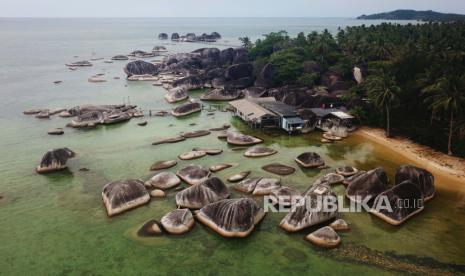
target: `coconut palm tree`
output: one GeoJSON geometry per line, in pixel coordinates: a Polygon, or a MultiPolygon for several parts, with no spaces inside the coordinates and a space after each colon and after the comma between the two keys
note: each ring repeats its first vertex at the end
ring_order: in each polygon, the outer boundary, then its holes
{"type": "Polygon", "coordinates": [[[449,122],[448,141],[448,154],[452,156],[452,140],[454,129],[455,115],[462,111],[462,106],[465,102],[465,95],[464,91],[465,83],[465,74],[460,76],[444,76],[438,79],[433,84],[428,86],[422,90],[426,97],[424,102],[428,104],[432,112],[436,113],[443,112],[447,114],[449,122]]]}
{"type": "Polygon", "coordinates": [[[371,75],[367,78],[366,85],[368,95],[372,103],[378,108],[382,110],[382,112],[386,114],[386,136],[389,137],[391,136],[390,127],[390,113],[392,106],[397,100],[401,89],[397,85],[395,77],[389,73],[387,69],[377,69],[379,70],[371,71],[371,75]]]}

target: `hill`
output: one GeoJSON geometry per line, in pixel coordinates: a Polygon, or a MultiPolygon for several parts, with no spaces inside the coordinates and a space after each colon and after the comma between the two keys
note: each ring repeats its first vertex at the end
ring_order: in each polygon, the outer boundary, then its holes
{"type": "Polygon", "coordinates": [[[395,11],[375,14],[369,15],[363,15],[356,18],[359,19],[365,19],[369,20],[373,19],[388,20],[409,20],[430,21],[450,21],[465,20],[465,15],[448,13],[443,13],[437,12],[430,10],[426,11],[404,10],[397,10],[395,11]]]}

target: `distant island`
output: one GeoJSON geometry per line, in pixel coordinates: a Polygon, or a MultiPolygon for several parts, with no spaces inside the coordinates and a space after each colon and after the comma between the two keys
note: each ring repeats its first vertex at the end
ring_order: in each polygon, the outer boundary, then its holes
{"type": "Polygon", "coordinates": [[[379,19],[377,20],[408,20],[431,21],[450,21],[465,20],[465,15],[448,13],[443,13],[437,12],[430,10],[426,11],[406,10],[397,10],[395,11],[375,14],[369,15],[362,15],[356,18],[358,19],[373,20],[379,19]]]}

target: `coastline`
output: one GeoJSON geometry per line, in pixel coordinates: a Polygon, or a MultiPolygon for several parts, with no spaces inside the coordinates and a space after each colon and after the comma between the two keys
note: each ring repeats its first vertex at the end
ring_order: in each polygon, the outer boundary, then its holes
{"type": "Polygon", "coordinates": [[[465,190],[465,159],[457,157],[450,156],[444,153],[438,152],[431,148],[415,143],[407,138],[401,137],[386,138],[384,130],[375,128],[365,127],[360,128],[352,134],[356,136],[358,135],[384,147],[410,160],[413,164],[428,170],[436,177],[436,184],[438,187],[450,190],[465,190]]]}

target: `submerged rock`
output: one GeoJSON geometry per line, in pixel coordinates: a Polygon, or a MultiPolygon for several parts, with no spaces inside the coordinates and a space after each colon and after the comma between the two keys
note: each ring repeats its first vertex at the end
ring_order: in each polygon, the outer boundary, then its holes
{"type": "Polygon", "coordinates": [[[36,169],[36,173],[47,173],[65,169],[67,160],[75,156],[74,152],[67,148],[58,148],[60,149],[55,149],[47,151],[47,152],[42,158],[40,165],[36,169]]]}
{"type": "Polygon", "coordinates": [[[137,123],[138,126],[145,126],[149,123],[146,121],[141,122],[137,123]]]}
{"type": "Polygon", "coordinates": [[[172,115],[176,117],[180,117],[188,115],[196,112],[200,112],[201,110],[201,104],[196,102],[191,102],[179,106],[173,109],[171,113],[172,115]]]}
{"type": "Polygon", "coordinates": [[[325,161],[322,159],[320,155],[314,152],[305,152],[296,157],[295,160],[298,164],[306,168],[317,168],[325,165],[325,161]]]}
{"type": "Polygon", "coordinates": [[[158,221],[154,220],[151,220],[147,222],[138,230],[137,235],[141,237],[147,237],[154,236],[158,236],[163,234],[163,230],[162,226],[158,221]]]}
{"type": "Polygon", "coordinates": [[[425,202],[433,198],[435,194],[434,176],[427,170],[410,165],[403,165],[398,168],[396,172],[395,179],[395,186],[405,181],[409,181],[414,184],[419,188],[423,195],[425,202]]]}
{"type": "Polygon", "coordinates": [[[50,135],[62,135],[64,134],[64,130],[61,128],[55,128],[57,129],[52,129],[47,132],[50,135]]]}
{"type": "Polygon", "coordinates": [[[251,172],[252,171],[245,171],[241,172],[232,176],[227,179],[230,182],[237,182],[242,180],[248,176],[251,172]]]}
{"type": "Polygon", "coordinates": [[[202,151],[192,151],[181,154],[177,157],[182,160],[188,160],[197,159],[206,156],[206,152],[202,151]]]}
{"type": "Polygon", "coordinates": [[[203,182],[210,177],[210,172],[202,167],[203,166],[195,165],[190,165],[180,170],[176,173],[182,180],[191,185],[194,185],[199,184],[203,182]]]}
{"type": "Polygon", "coordinates": [[[114,56],[110,59],[115,60],[122,61],[130,59],[129,58],[129,57],[125,55],[117,55],[115,56],[114,56]]]}
{"type": "Polygon", "coordinates": [[[159,67],[156,65],[152,63],[140,60],[136,60],[136,61],[129,62],[124,68],[125,73],[129,76],[128,77],[135,75],[156,75],[159,71],[159,67]]]}
{"type": "Polygon", "coordinates": [[[176,203],[178,206],[195,209],[199,209],[206,205],[229,197],[229,192],[228,188],[220,179],[216,177],[212,177],[199,184],[194,185],[176,194],[176,203]]]}
{"type": "Polygon", "coordinates": [[[221,164],[217,164],[209,167],[209,170],[212,172],[216,172],[229,168],[233,166],[233,164],[223,163],[219,163],[221,164]]]}
{"type": "Polygon", "coordinates": [[[277,153],[277,151],[271,148],[260,146],[254,146],[246,151],[244,154],[244,156],[249,157],[262,157],[272,155],[277,153]]]}
{"type": "Polygon", "coordinates": [[[66,66],[71,67],[86,67],[94,65],[91,62],[87,61],[77,61],[79,62],[74,62],[66,64],[66,66]]]}
{"type": "Polygon", "coordinates": [[[174,143],[182,141],[183,141],[187,138],[185,138],[181,136],[176,136],[174,137],[168,138],[153,142],[152,145],[156,145],[168,143],[174,143]]]}
{"type": "Polygon", "coordinates": [[[340,244],[341,240],[339,236],[331,227],[327,226],[324,227],[319,229],[306,236],[306,239],[312,243],[320,247],[327,248],[334,248],[338,246],[340,244]]]}
{"type": "Polygon", "coordinates": [[[198,130],[196,131],[187,132],[181,135],[184,137],[187,138],[193,138],[205,136],[210,134],[212,132],[205,130],[198,130]]]}
{"type": "Polygon", "coordinates": [[[164,161],[158,161],[151,166],[150,170],[154,171],[156,170],[160,170],[170,168],[178,164],[176,160],[166,160],[164,161]]]}
{"type": "Polygon", "coordinates": [[[300,202],[296,204],[295,208],[284,217],[280,224],[280,227],[289,232],[296,232],[308,227],[313,226],[332,219],[336,216],[338,210],[324,210],[322,207],[322,203],[325,197],[331,197],[337,204],[337,198],[335,194],[328,185],[320,184],[311,187],[308,191],[304,193],[303,198],[304,202],[300,202]]]}
{"type": "Polygon", "coordinates": [[[195,221],[192,214],[189,209],[177,209],[170,212],[162,217],[161,222],[164,228],[168,233],[177,235],[186,233],[190,231],[195,225],[195,221]]]}
{"type": "Polygon", "coordinates": [[[174,173],[170,172],[160,172],[154,176],[144,184],[147,185],[145,186],[163,190],[164,190],[172,188],[178,186],[181,182],[180,178],[174,173]]]}
{"type": "Polygon", "coordinates": [[[345,220],[341,219],[337,219],[329,225],[333,230],[338,231],[346,231],[350,230],[350,228],[348,224],[345,220]]]}
{"type": "Polygon", "coordinates": [[[386,173],[383,168],[376,168],[378,169],[371,170],[359,176],[349,183],[346,192],[346,197],[355,202],[361,202],[365,200],[372,200],[379,194],[383,192],[388,189],[389,180],[386,173]]]}
{"type": "Polygon", "coordinates": [[[336,173],[345,177],[349,177],[354,175],[359,171],[355,168],[350,166],[344,166],[336,169],[336,173]]]}
{"type": "Polygon", "coordinates": [[[412,216],[420,212],[424,209],[424,198],[422,192],[417,185],[413,184],[411,181],[407,180],[379,194],[374,201],[373,208],[369,211],[371,213],[392,225],[399,225],[403,223],[412,216]],[[388,203],[390,208],[384,208],[388,203]]]}
{"type": "Polygon", "coordinates": [[[284,176],[292,174],[295,172],[295,168],[285,165],[277,163],[271,163],[273,164],[269,164],[262,167],[263,170],[279,175],[284,176]]]}
{"type": "Polygon", "coordinates": [[[181,87],[176,87],[169,90],[167,94],[166,93],[164,97],[165,99],[168,103],[174,103],[185,100],[186,99],[189,97],[187,91],[187,89],[183,86],[179,86],[181,87]]]}
{"type": "Polygon", "coordinates": [[[227,141],[229,144],[236,145],[250,145],[257,144],[262,142],[264,141],[255,137],[239,133],[229,131],[228,133],[227,131],[227,141]]]}
{"type": "Polygon", "coordinates": [[[146,203],[150,200],[150,196],[145,187],[143,182],[138,179],[130,179],[126,180],[121,180],[112,182],[104,186],[102,193],[102,197],[107,211],[108,216],[112,216],[142,205],[146,203]]]}
{"type": "Polygon", "coordinates": [[[244,198],[240,199],[226,199],[208,205],[199,210],[196,216],[198,220],[210,228],[224,237],[230,238],[239,237],[246,237],[252,232],[254,228],[263,218],[265,214],[262,208],[253,200],[249,198],[244,198]]]}

